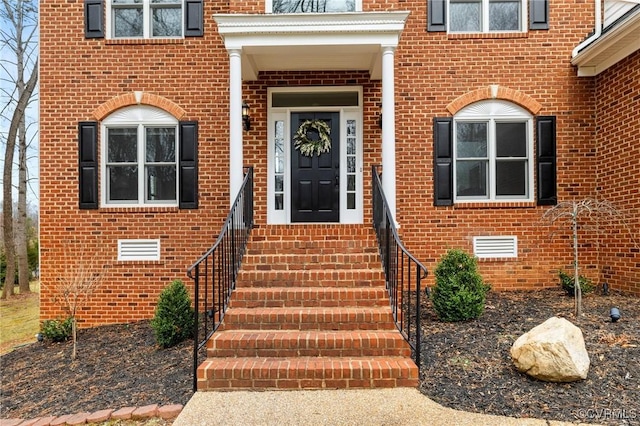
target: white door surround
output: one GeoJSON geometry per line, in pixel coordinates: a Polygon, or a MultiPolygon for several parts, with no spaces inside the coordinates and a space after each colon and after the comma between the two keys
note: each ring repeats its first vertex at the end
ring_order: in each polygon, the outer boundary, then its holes
{"type": "Polygon", "coordinates": [[[363,223],[363,154],[362,124],[363,110],[362,106],[363,92],[360,86],[325,86],[321,87],[268,88],[268,117],[267,134],[268,152],[267,175],[267,224],[291,224],[291,172],[292,144],[291,137],[292,131],[291,114],[297,112],[337,112],[340,116],[340,134],[331,136],[339,139],[340,158],[339,175],[340,223],[363,223]],[[315,94],[338,94],[341,93],[351,95],[354,104],[338,106],[328,104],[320,106],[316,105],[274,106],[273,99],[275,95],[297,94],[307,98],[312,102],[315,94]]]}

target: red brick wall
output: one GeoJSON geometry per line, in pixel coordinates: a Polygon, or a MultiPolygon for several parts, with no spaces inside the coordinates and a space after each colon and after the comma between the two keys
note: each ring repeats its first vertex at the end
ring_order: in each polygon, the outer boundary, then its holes
{"type": "MultiPolygon", "coordinates": [[[[84,38],[82,2],[49,1],[41,3],[41,144],[41,316],[48,319],[62,314],[53,288],[64,267],[64,249],[100,253],[107,268],[107,280],[80,314],[85,325],[151,318],[160,290],[176,277],[190,285],[184,270],[211,245],[228,210],[228,57],[211,16],[223,12],[263,12],[263,2],[250,1],[225,3],[205,2],[205,37],[168,42],[120,42],[84,38]],[[165,100],[186,119],[199,121],[199,210],[168,208],[78,210],[77,123],[99,118],[108,103],[129,95],[140,90],[156,101],[165,100]],[[161,262],[115,262],[118,238],[160,238],[162,247],[161,262]]],[[[534,203],[433,207],[432,118],[451,115],[446,107],[461,96],[495,84],[540,104],[540,115],[556,115],[558,133],[558,196],[562,200],[595,195],[594,79],[577,78],[569,62],[571,51],[593,28],[592,10],[580,1],[551,2],[549,31],[532,31],[518,37],[464,37],[426,32],[426,0],[375,3],[375,10],[412,10],[396,54],[397,170],[397,207],[403,241],[432,270],[447,248],[459,247],[471,251],[471,238],[476,235],[517,235],[520,255],[514,260],[481,262],[481,271],[496,289],[536,288],[557,285],[556,269],[571,266],[571,250],[566,233],[552,236],[539,220],[546,208],[534,203]]],[[[244,163],[255,167],[256,217],[258,224],[266,223],[266,99],[268,87],[307,85],[362,85],[364,92],[364,135],[365,223],[370,223],[369,182],[370,165],[381,163],[381,134],[376,122],[380,97],[380,81],[370,81],[367,73],[353,72],[291,73],[265,73],[259,80],[243,83],[243,96],[251,106],[252,130],[244,133],[244,163]]],[[[600,275],[596,252],[586,250],[581,260],[585,274],[597,279],[600,275]]],[[[364,10],[374,10],[366,0],[364,10]]]]}
{"type": "Polygon", "coordinates": [[[598,175],[598,195],[600,199],[611,201],[622,214],[621,219],[603,227],[602,240],[599,247],[600,257],[599,261],[602,266],[601,280],[609,283],[613,289],[640,294],[640,102],[640,50],[599,75],[596,79],[597,125],[596,129],[597,155],[599,160],[598,175]]]}

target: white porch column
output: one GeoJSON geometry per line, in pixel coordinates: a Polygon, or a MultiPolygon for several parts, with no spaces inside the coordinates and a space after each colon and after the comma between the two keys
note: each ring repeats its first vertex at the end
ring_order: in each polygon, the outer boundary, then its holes
{"type": "Polygon", "coordinates": [[[230,146],[229,157],[230,195],[230,204],[232,205],[241,187],[243,179],[243,137],[242,114],[242,81],[241,50],[237,49],[230,49],[229,52],[230,73],[229,122],[230,129],[229,133],[230,137],[229,142],[230,146]]]}
{"type": "Polygon", "coordinates": [[[394,221],[397,225],[396,214],[396,171],[395,148],[395,100],[394,77],[394,55],[395,47],[383,46],[382,51],[382,186],[394,221]]]}

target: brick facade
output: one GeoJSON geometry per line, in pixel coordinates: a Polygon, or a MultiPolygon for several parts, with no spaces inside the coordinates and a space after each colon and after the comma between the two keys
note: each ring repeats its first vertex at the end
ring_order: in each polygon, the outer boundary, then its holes
{"type": "MultiPolygon", "coordinates": [[[[40,176],[41,318],[46,319],[62,315],[54,287],[64,268],[65,251],[82,263],[98,254],[107,272],[105,284],[94,294],[80,316],[84,326],[151,318],[161,289],[177,277],[189,284],[185,271],[212,244],[227,213],[229,202],[229,58],[211,16],[227,12],[264,13],[262,1],[204,2],[204,36],[172,40],[130,40],[84,39],[83,2],[47,1],[40,4],[40,176]],[[99,121],[120,108],[138,104],[157,106],[178,119],[199,122],[199,207],[188,210],[166,207],[78,209],[78,122],[99,121]],[[123,262],[115,260],[118,238],[160,239],[162,249],[160,261],[123,262]]],[[[448,117],[473,101],[495,98],[508,100],[535,114],[557,117],[557,190],[559,200],[610,195],[633,216],[629,226],[638,230],[640,201],[637,194],[640,148],[632,136],[638,134],[640,59],[638,51],[597,78],[579,78],[569,61],[572,49],[594,28],[592,8],[577,0],[551,3],[548,29],[509,35],[451,35],[426,32],[427,1],[386,1],[373,3],[363,0],[363,10],[411,10],[395,58],[397,218],[404,243],[431,270],[449,247],[470,250],[473,235],[517,235],[520,254],[515,259],[481,262],[481,272],[496,290],[533,289],[557,285],[557,269],[571,267],[572,255],[567,233],[552,235],[539,221],[547,207],[529,203],[470,204],[433,207],[433,118],[448,117]]],[[[251,106],[252,131],[244,133],[244,164],[254,166],[256,224],[266,224],[267,160],[266,152],[267,88],[290,86],[355,85],[363,87],[364,223],[370,223],[370,166],[381,163],[381,131],[376,123],[382,85],[361,71],[281,72],[261,72],[259,80],[243,82],[243,96],[251,106]]],[[[615,288],[640,294],[639,248],[617,230],[606,239],[586,241],[591,249],[581,251],[582,273],[599,282],[606,279],[615,288]]]]}

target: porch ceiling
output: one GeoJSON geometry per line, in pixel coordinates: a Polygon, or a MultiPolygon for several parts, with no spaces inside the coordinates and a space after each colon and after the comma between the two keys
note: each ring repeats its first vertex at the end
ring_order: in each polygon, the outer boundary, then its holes
{"type": "Polygon", "coordinates": [[[628,16],[622,21],[609,30],[604,32],[599,38],[579,52],[571,61],[572,64],[578,67],[578,76],[595,76],[640,49],[640,8],[636,7],[635,11],[628,16]]]}
{"type": "Polygon", "coordinates": [[[239,50],[241,54],[243,80],[256,80],[261,71],[292,71],[359,70],[368,71],[372,79],[381,79],[382,68],[381,59],[383,47],[397,47],[409,12],[370,12],[306,14],[215,14],[214,18],[227,50],[239,50]]]}

